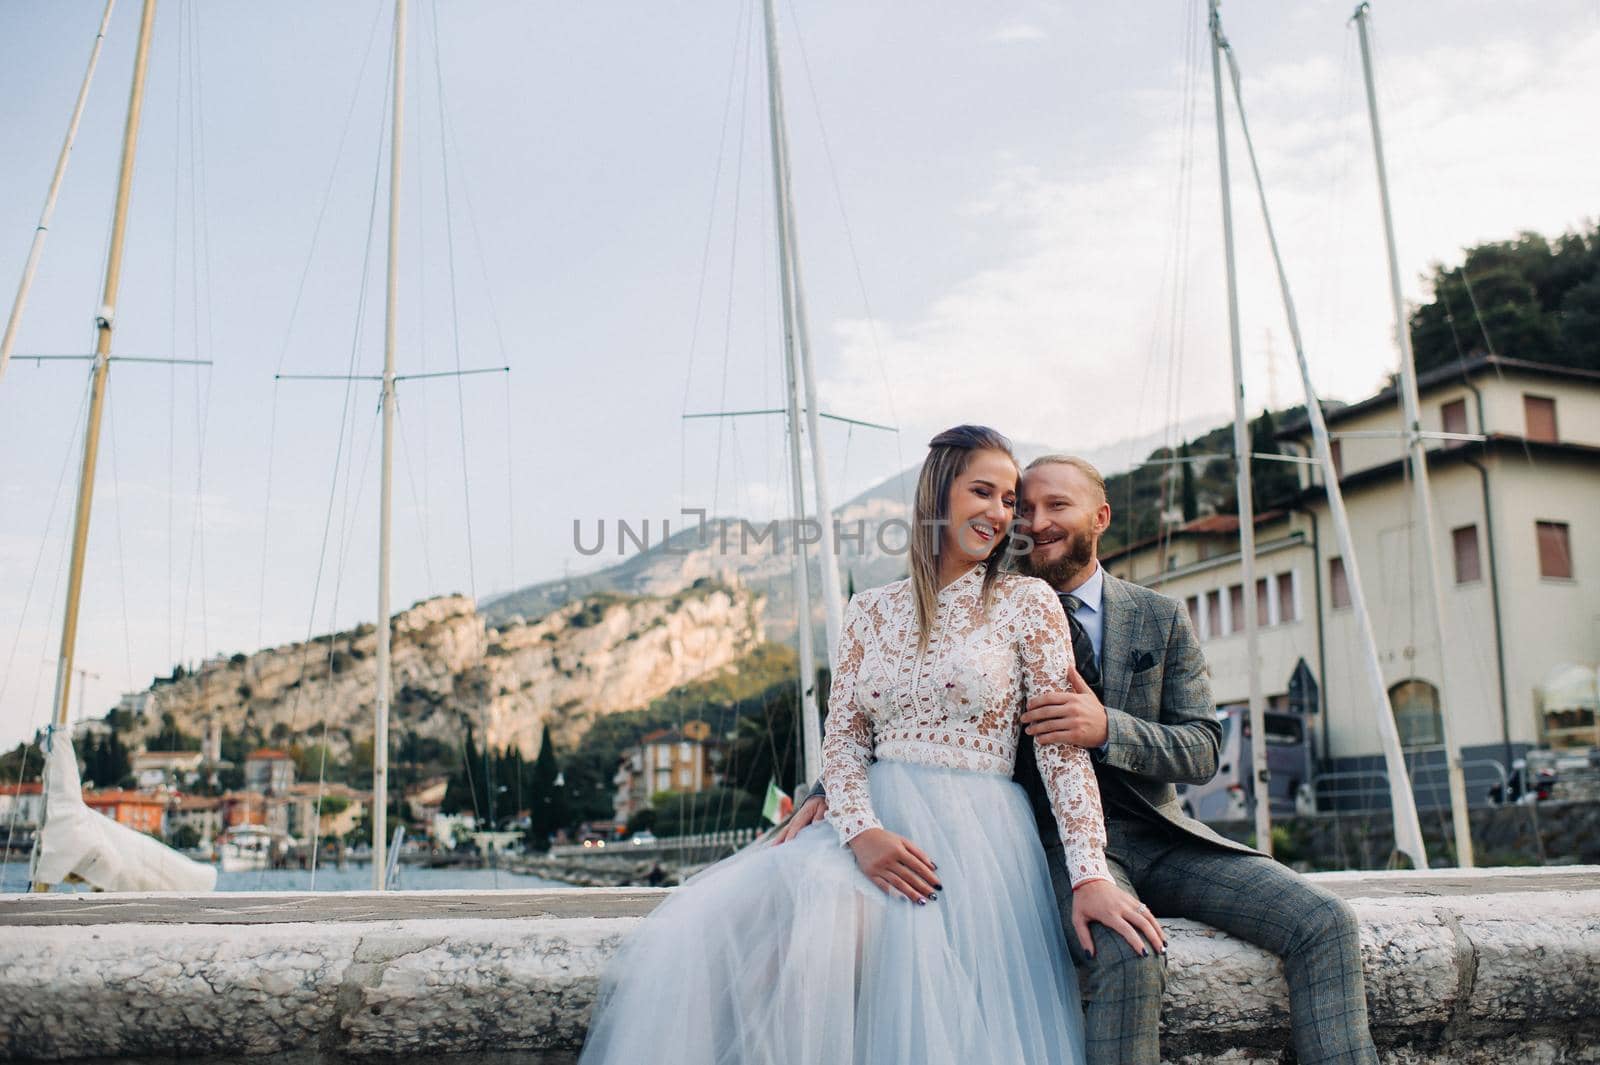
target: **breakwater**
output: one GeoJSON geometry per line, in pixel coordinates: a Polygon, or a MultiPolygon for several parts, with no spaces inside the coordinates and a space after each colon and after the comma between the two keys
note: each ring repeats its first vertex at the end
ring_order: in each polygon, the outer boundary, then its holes
{"type": "MultiPolygon", "coordinates": [[[[665,896],[659,890],[583,890],[166,896],[116,895],[0,896],[0,1057],[25,1061],[242,1060],[313,1065],[338,1062],[443,1060],[461,1065],[550,1065],[571,1062],[582,1041],[600,970],[629,931],[665,896]]],[[[1600,868],[1323,874],[1317,879],[1350,900],[1359,917],[1372,1023],[1386,1061],[1414,1065],[1600,1061],[1600,868]]],[[[1170,920],[1170,980],[1162,1019],[1165,1057],[1176,1065],[1225,1060],[1234,1065],[1285,1061],[1287,998],[1276,959],[1197,923],[1170,920]]]]}

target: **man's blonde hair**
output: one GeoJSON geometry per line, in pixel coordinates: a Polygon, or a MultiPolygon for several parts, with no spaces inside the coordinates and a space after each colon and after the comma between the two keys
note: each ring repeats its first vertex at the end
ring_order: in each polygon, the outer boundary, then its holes
{"type": "Polygon", "coordinates": [[[1093,484],[1100,495],[1103,502],[1107,501],[1106,487],[1104,477],[1092,463],[1081,457],[1063,453],[1053,453],[1039,456],[1027,464],[1024,473],[1045,465],[1065,465],[1077,469],[1093,484]]]}

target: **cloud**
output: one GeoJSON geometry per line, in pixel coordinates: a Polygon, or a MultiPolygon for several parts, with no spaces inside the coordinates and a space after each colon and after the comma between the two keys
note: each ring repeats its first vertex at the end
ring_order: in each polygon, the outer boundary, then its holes
{"type": "Polygon", "coordinates": [[[1048,33],[1036,25],[1020,22],[1011,22],[1003,25],[994,30],[989,37],[990,43],[1007,44],[1035,43],[1048,40],[1048,33]]]}
{"type": "MultiPolygon", "coordinates": [[[[1093,448],[1200,414],[1226,416],[1231,404],[1225,289],[1210,107],[1200,101],[1188,254],[1175,271],[1175,147],[1167,130],[1151,135],[1108,168],[1053,175],[1025,161],[1002,160],[992,185],[958,217],[973,231],[954,243],[998,249],[986,264],[949,285],[912,317],[877,323],[876,345],[864,320],[834,322],[839,357],[824,369],[824,395],[881,394],[880,358],[903,424],[921,427],[985,420],[1017,437],[1093,448]],[[1183,280],[1174,314],[1173,276],[1183,280]]],[[[1592,189],[1584,188],[1599,163],[1593,139],[1570,135],[1573,101],[1600,99],[1600,70],[1589,59],[1600,47],[1600,32],[1537,43],[1509,40],[1469,51],[1438,47],[1380,65],[1384,116],[1407,299],[1427,299],[1419,278],[1426,262],[1458,259],[1460,247],[1530,228],[1556,232],[1592,213],[1592,189]],[[1469,90],[1449,72],[1473,71],[1469,90]]],[[[1371,392],[1393,367],[1392,318],[1359,67],[1342,79],[1332,64],[1268,64],[1255,73],[1243,55],[1244,94],[1318,389],[1325,396],[1354,400],[1371,392]]],[[[1300,402],[1301,392],[1242,142],[1235,133],[1230,143],[1249,406],[1300,402]]]]}

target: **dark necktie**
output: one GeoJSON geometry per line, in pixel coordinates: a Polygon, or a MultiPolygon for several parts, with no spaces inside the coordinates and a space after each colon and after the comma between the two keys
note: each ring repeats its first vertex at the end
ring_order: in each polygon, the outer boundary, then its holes
{"type": "Polygon", "coordinates": [[[1091,639],[1077,616],[1077,611],[1082,604],[1076,595],[1069,593],[1057,593],[1068,620],[1074,657],[1078,672],[1098,697],[1102,697],[1102,677],[1091,639]]]}

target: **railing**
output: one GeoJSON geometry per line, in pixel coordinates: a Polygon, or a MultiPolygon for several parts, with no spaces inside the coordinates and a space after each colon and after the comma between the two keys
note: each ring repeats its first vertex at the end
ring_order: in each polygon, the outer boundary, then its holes
{"type": "MultiPolygon", "coordinates": [[[[1317,811],[1354,815],[1386,813],[1391,809],[1389,776],[1385,769],[1374,768],[1317,774],[1313,782],[1317,811]]],[[[1450,804],[1448,792],[1448,766],[1441,761],[1417,764],[1407,767],[1412,789],[1421,809],[1447,808],[1450,804]]],[[[1471,789],[1486,781],[1498,784],[1498,794],[1503,797],[1509,795],[1509,777],[1505,766],[1495,759],[1474,759],[1461,762],[1463,772],[1477,779],[1469,779],[1469,806],[1473,805],[1471,789]],[[1483,771],[1474,775],[1473,768],[1483,771]]]]}
{"type": "Polygon", "coordinates": [[[647,842],[640,842],[633,838],[617,840],[591,841],[591,845],[579,844],[558,845],[550,848],[549,856],[559,858],[584,857],[624,857],[634,856],[646,858],[671,857],[680,860],[705,860],[741,849],[763,834],[760,830],[748,828],[653,839],[647,842]]]}

